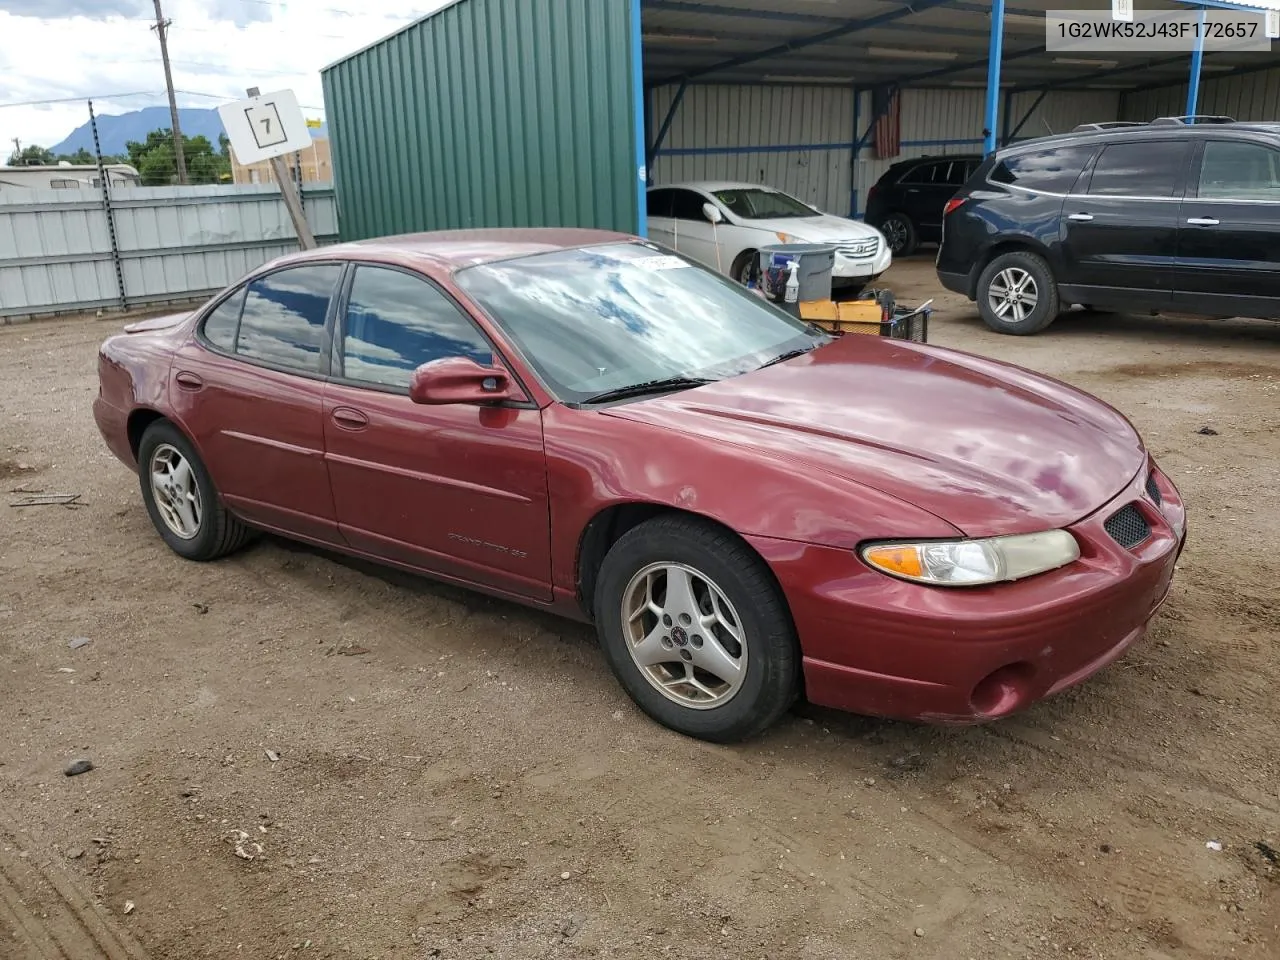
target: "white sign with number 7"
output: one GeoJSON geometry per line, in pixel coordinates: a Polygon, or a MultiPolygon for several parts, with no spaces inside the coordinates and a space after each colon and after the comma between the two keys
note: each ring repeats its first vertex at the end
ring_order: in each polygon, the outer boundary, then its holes
{"type": "Polygon", "coordinates": [[[311,134],[293,91],[280,91],[256,96],[219,107],[219,114],[238,161],[242,164],[253,164],[270,158],[308,149],[312,145],[311,134]]]}

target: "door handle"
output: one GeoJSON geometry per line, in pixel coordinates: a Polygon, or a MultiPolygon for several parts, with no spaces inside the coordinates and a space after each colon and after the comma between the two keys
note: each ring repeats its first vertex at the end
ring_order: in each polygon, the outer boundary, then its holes
{"type": "Polygon", "coordinates": [[[1088,222],[1094,219],[1093,215],[1086,213],[1075,213],[1068,216],[1069,220],[1077,222],[1088,222]]]}
{"type": "Polygon", "coordinates": [[[1214,218],[1189,218],[1186,222],[1191,225],[1202,226],[1214,226],[1219,225],[1220,221],[1214,218]]]}
{"type": "Polygon", "coordinates": [[[347,407],[337,407],[332,411],[331,416],[336,425],[342,428],[352,430],[359,430],[369,425],[369,417],[357,409],[347,407]]]}
{"type": "Polygon", "coordinates": [[[179,371],[175,376],[176,383],[181,387],[190,390],[198,390],[203,387],[204,383],[202,379],[196,374],[186,371],[179,371]]]}

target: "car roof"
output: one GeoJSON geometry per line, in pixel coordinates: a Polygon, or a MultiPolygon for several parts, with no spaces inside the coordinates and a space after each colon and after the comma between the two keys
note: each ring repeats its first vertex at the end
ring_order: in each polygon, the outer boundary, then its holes
{"type": "Polygon", "coordinates": [[[1176,138],[1229,136],[1234,133],[1280,136],[1280,122],[1237,122],[1184,124],[1165,122],[1166,123],[1139,124],[1092,130],[1078,130],[1021,141],[997,151],[1000,156],[1027,148],[1035,149],[1043,147],[1074,143],[1088,144],[1118,141],[1166,140],[1176,138]]]}
{"type": "Polygon", "coordinates": [[[668,189],[690,189],[709,193],[724,190],[740,190],[751,189],[764,190],[772,192],[784,192],[777,188],[762,184],[755,183],[728,181],[685,181],[681,182],[656,185],[649,190],[668,189]]]}
{"type": "Polygon", "coordinates": [[[382,237],[325,246],[273,260],[272,267],[293,263],[337,258],[397,263],[406,266],[433,266],[450,272],[475,265],[612,242],[635,242],[642,238],[613,231],[578,228],[486,228],[478,229],[427,232],[382,237]]]}

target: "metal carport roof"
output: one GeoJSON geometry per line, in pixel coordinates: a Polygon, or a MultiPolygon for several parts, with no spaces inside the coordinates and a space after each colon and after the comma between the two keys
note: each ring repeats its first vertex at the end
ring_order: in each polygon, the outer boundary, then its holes
{"type": "MultiPolygon", "coordinates": [[[[681,82],[750,83],[845,83],[866,87],[889,83],[910,87],[986,86],[993,3],[971,0],[692,0],[641,0],[645,85],[650,86],[681,82]]],[[[1189,75],[1190,53],[1082,52],[1078,55],[1045,51],[1045,13],[1059,8],[1110,10],[1110,0],[1012,0],[1005,8],[1001,87],[1017,89],[1140,89],[1184,83],[1189,75]]],[[[1202,69],[1215,76],[1275,67],[1274,53],[1205,52],[1202,69]]],[[[1140,0],[1139,16],[1162,10],[1193,10],[1197,4],[1175,0],[1140,0]]],[[[1280,4],[1254,0],[1244,4],[1208,2],[1209,7],[1274,8],[1280,4]]]]}

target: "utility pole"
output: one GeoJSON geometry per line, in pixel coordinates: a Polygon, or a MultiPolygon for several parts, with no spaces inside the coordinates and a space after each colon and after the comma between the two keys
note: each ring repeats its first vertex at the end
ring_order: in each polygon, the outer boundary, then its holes
{"type": "Polygon", "coordinates": [[[179,122],[179,117],[167,47],[167,31],[172,21],[164,18],[161,7],[161,0],[154,0],[156,23],[150,28],[156,31],[159,39],[171,115],[171,127],[173,136],[178,182],[182,184],[188,183],[184,152],[184,145],[179,122]]]}

